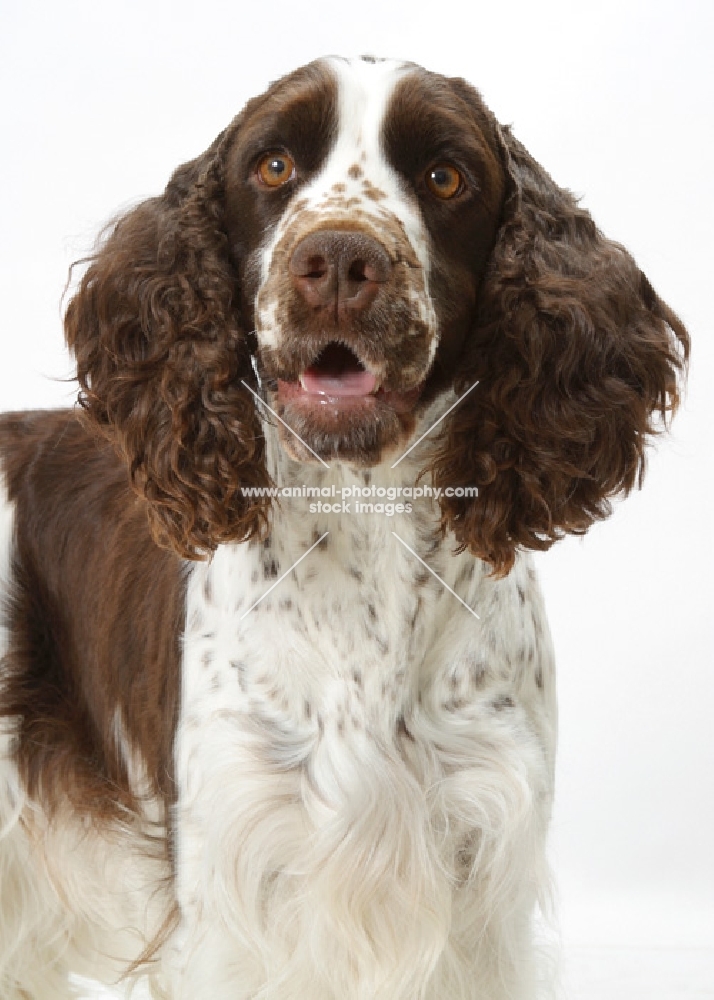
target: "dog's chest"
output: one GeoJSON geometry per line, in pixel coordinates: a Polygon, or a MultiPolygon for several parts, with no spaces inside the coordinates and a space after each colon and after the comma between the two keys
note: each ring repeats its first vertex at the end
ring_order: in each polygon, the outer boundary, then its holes
{"type": "Polygon", "coordinates": [[[492,694],[537,695],[533,680],[542,678],[542,608],[531,572],[521,565],[506,581],[493,581],[469,554],[456,555],[420,517],[393,519],[383,516],[370,520],[289,518],[289,531],[281,531],[281,518],[267,542],[221,548],[210,564],[195,568],[189,586],[183,669],[183,708],[179,733],[181,745],[226,742],[238,756],[246,752],[256,755],[266,769],[298,770],[330,747],[348,748],[355,761],[367,741],[390,748],[407,732],[412,740],[427,739],[445,720],[473,716],[492,694]]]}
{"type": "MultiPolygon", "coordinates": [[[[184,702],[197,717],[232,712],[236,727],[260,725],[267,740],[309,742],[362,730],[389,737],[405,711],[419,699],[430,642],[434,642],[434,611],[443,601],[442,585],[420,564],[418,531],[399,529],[412,553],[383,525],[365,529],[332,522],[331,528],[309,523],[286,539],[276,532],[264,543],[221,550],[211,565],[196,572],[190,586],[185,645],[184,702]]],[[[446,560],[431,555],[436,573],[454,576],[446,560]]],[[[464,640],[475,617],[459,607],[464,640]]]]}

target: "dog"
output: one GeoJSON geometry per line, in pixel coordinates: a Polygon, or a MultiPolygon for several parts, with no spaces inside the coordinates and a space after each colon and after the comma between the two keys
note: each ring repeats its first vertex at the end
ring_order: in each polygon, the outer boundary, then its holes
{"type": "Polygon", "coordinates": [[[467,83],[392,60],[325,58],[295,71],[252,100],[203,155],[177,169],[163,192],[120,217],[89,262],[66,311],[66,341],[76,360],[80,404],[74,410],[9,414],[1,418],[0,580],[4,596],[0,649],[0,992],[5,1000],[72,997],[75,973],[109,984],[142,976],[155,996],[180,1000],[526,1000],[539,988],[532,920],[548,889],[545,841],[552,800],[556,726],[553,652],[530,554],[609,515],[611,499],[641,484],[647,442],[676,408],[689,350],[687,331],[623,248],[605,238],[570,193],[556,185],[467,83]]]}

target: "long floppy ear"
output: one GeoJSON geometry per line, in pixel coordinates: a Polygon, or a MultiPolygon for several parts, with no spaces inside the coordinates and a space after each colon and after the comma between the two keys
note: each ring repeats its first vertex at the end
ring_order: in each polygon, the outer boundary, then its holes
{"type": "Polygon", "coordinates": [[[679,403],[677,382],[688,360],[689,338],[683,325],[670,308],[660,300],[627,251],[603,236],[570,193],[558,187],[506,128],[498,131],[509,188],[501,224],[480,293],[476,325],[468,344],[455,387],[457,395],[479,382],[458,407],[446,428],[434,469],[437,486],[470,485],[480,488],[477,500],[447,496],[442,503],[443,527],[453,530],[460,545],[492,564],[497,575],[510,570],[518,547],[545,550],[566,533],[581,534],[612,511],[607,497],[627,493],[643,479],[647,436],[656,433],[656,417],[666,420],[679,403]]]}
{"type": "Polygon", "coordinates": [[[198,558],[225,541],[240,541],[261,532],[266,522],[266,500],[245,498],[240,488],[270,485],[264,462],[264,442],[252,395],[240,382],[255,383],[247,340],[239,321],[240,297],[235,269],[230,260],[223,224],[223,162],[229,131],[225,132],[204,155],[176,170],[163,196],[146,201],[120,219],[94,257],[65,313],[66,340],[76,358],[80,403],[91,420],[110,438],[128,465],[133,486],[146,500],[154,538],[188,558],[198,558]]]}

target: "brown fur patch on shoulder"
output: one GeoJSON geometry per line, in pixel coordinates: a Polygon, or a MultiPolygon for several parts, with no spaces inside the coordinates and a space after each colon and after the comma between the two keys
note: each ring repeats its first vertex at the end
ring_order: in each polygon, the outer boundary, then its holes
{"type": "Polygon", "coordinates": [[[11,587],[4,616],[10,644],[3,663],[4,682],[0,695],[0,716],[13,720],[17,764],[28,793],[51,811],[68,798],[76,809],[102,820],[141,809],[129,772],[128,754],[136,754],[149,780],[146,793],[169,804],[174,800],[173,743],[178,707],[180,668],[179,637],[183,626],[185,583],[181,560],[171,552],[158,548],[151,539],[145,505],[130,488],[127,471],[108,444],[92,435],[74,412],[34,412],[0,417],[0,456],[9,494],[16,507],[11,587]]]}

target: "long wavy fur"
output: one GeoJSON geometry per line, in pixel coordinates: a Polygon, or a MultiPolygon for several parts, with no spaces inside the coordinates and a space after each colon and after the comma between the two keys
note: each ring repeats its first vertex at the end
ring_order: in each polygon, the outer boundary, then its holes
{"type": "Polygon", "coordinates": [[[119,221],[91,263],[66,311],[65,337],[76,358],[81,404],[92,422],[104,430],[127,463],[135,489],[146,498],[154,538],[188,558],[200,557],[221,543],[244,540],[265,530],[267,501],[245,499],[239,487],[270,485],[263,460],[264,440],[253,398],[240,381],[255,384],[247,340],[239,322],[240,297],[222,222],[223,152],[238,125],[234,123],[203,156],[177,169],[163,196],[144,202],[119,221]]]}
{"type": "Polygon", "coordinates": [[[566,533],[580,534],[610,513],[609,497],[627,493],[643,479],[647,437],[656,432],[656,416],[667,419],[679,402],[677,379],[688,359],[689,339],[682,322],[656,294],[631,257],[621,246],[606,239],[569,192],[558,187],[506,128],[500,132],[504,161],[510,182],[503,220],[481,290],[475,328],[459,369],[455,390],[459,394],[477,382],[446,428],[434,466],[435,485],[469,484],[480,487],[477,501],[448,496],[442,503],[444,529],[453,529],[460,544],[491,564],[500,576],[512,568],[517,547],[545,550],[566,533]]]}

